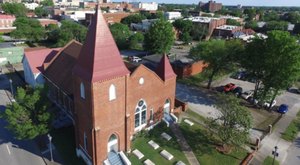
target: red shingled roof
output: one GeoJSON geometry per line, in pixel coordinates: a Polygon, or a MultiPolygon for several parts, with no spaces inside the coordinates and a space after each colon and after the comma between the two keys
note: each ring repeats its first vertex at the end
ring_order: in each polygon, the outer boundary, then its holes
{"type": "Polygon", "coordinates": [[[173,70],[170,64],[168,57],[166,55],[162,55],[164,56],[162,57],[160,62],[157,67],[156,70],[157,75],[160,76],[161,79],[165,81],[165,80],[175,77],[176,75],[173,70]]]}
{"type": "Polygon", "coordinates": [[[49,62],[56,54],[59,50],[61,48],[48,49],[50,48],[44,48],[44,49],[29,51],[30,52],[25,52],[25,56],[33,73],[38,73],[43,72],[43,64],[49,62]]]}
{"type": "Polygon", "coordinates": [[[100,11],[96,10],[96,12],[89,27],[89,28],[85,43],[83,45],[79,56],[78,61],[73,71],[77,75],[86,80],[92,82],[102,81],[116,77],[123,76],[130,73],[126,67],[122,59],[119,51],[114,40],[112,35],[104,18],[100,11]]]}

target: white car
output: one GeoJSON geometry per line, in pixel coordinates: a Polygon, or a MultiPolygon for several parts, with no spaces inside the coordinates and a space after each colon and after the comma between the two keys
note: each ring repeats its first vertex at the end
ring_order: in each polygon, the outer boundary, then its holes
{"type": "MultiPolygon", "coordinates": [[[[269,108],[270,104],[270,101],[266,102],[264,102],[263,107],[269,108]]],[[[273,100],[272,105],[271,103],[271,108],[276,105],[276,100],[273,100]]]]}
{"type": "Polygon", "coordinates": [[[241,94],[241,96],[242,98],[246,100],[247,100],[251,97],[253,97],[254,91],[252,90],[244,92],[241,94]]]}
{"type": "Polygon", "coordinates": [[[137,62],[137,63],[142,60],[141,58],[134,56],[133,56],[130,58],[132,62],[137,62]]]}

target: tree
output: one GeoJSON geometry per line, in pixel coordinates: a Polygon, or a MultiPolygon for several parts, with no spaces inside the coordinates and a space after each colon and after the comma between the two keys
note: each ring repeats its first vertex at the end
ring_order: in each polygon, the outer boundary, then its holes
{"type": "Polygon", "coordinates": [[[300,23],[300,16],[299,12],[290,12],[286,14],[285,17],[285,21],[292,22],[290,23],[295,24],[300,23]]]}
{"type": "Polygon", "coordinates": [[[272,21],[279,21],[280,19],[279,15],[274,11],[270,11],[272,12],[266,12],[263,17],[263,21],[267,21],[265,22],[272,21]]]}
{"type": "Polygon", "coordinates": [[[191,20],[178,19],[173,22],[173,26],[181,33],[187,32],[190,33],[191,29],[192,31],[193,25],[193,24],[191,20]]]}
{"type": "Polygon", "coordinates": [[[194,24],[191,31],[191,35],[194,40],[196,40],[200,41],[204,38],[203,37],[207,35],[208,31],[207,26],[199,24],[200,25],[194,24]]]}
{"type": "Polygon", "coordinates": [[[36,7],[34,11],[34,12],[39,18],[43,17],[47,17],[49,13],[49,12],[42,7],[36,7]]]}
{"type": "Polygon", "coordinates": [[[252,9],[248,8],[244,10],[244,14],[248,15],[247,16],[247,20],[250,21],[254,19],[256,15],[256,9],[252,9]]]}
{"type": "Polygon", "coordinates": [[[121,19],[121,23],[125,24],[129,26],[130,26],[131,23],[138,23],[142,22],[142,20],[146,19],[146,17],[140,14],[133,14],[131,15],[130,15],[126,17],[121,19]]]}
{"type": "Polygon", "coordinates": [[[208,121],[210,130],[216,134],[222,142],[224,147],[227,145],[232,146],[241,146],[246,143],[249,137],[249,130],[251,129],[252,125],[252,119],[251,115],[247,109],[239,104],[239,99],[233,96],[234,95],[219,94],[218,96],[218,100],[216,103],[215,107],[220,111],[220,115],[216,118],[212,119],[212,118],[208,121]]]}
{"type": "Polygon", "coordinates": [[[300,74],[300,45],[296,42],[296,38],[292,36],[287,32],[279,31],[273,31],[268,33],[268,37],[265,42],[265,50],[260,53],[265,53],[267,57],[264,62],[265,69],[264,70],[264,76],[262,82],[266,90],[274,89],[274,93],[272,99],[270,102],[271,104],[277,95],[279,91],[287,88],[295,82],[299,78],[300,74]]]}
{"type": "Polygon", "coordinates": [[[47,27],[48,31],[47,36],[49,41],[56,43],[55,47],[59,47],[63,46],[73,39],[83,43],[85,41],[87,30],[87,28],[75,22],[65,20],[61,22],[61,27],[59,28],[57,28],[51,25],[52,26],[47,27]],[[54,28],[51,30],[49,30],[50,28],[54,28]]]}
{"type": "Polygon", "coordinates": [[[257,30],[258,28],[258,26],[257,21],[253,21],[255,20],[246,22],[245,27],[246,28],[250,28],[254,30],[257,30]]]}
{"type": "Polygon", "coordinates": [[[189,43],[192,39],[192,38],[190,34],[193,27],[192,21],[188,20],[178,19],[173,22],[173,26],[178,30],[179,34],[179,38],[186,43],[189,43]]]}
{"type": "Polygon", "coordinates": [[[151,52],[160,53],[164,54],[169,52],[175,40],[175,33],[174,33],[172,24],[166,21],[167,20],[160,19],[152,24],[150,27],[149,31],[145,34],[145,48],[151,52]]]}
{"type": "Polygon", "coordinates": [[[47,101],[46,90],[41,87],[37,87],[34,89],[30,88],[27,92],[25,89],[21,88],[17,89],[16,97],[16,101],[8,105],[5,111],[1,114],[1,118],[5,119],[8,124],[6,128],[13,132],[15,138],[20,140],[23,139],[32,139],[40,135],[46,134],[49,130],[49,125],[51,117],[50,113],[47,111],[49,106],[47,101]]]}
{"type": "Polygon", "coordinates": [[[278,30],[282,30],[283,31],[287,30],[288,26],[288,23],[284,21],[270,21],[266,23],[265,28],[266,31],[278,30]]]}
{"type": "Polygon", "coordinates": [[[136,33],[131,36],[130,35],[129,42],[129,47],[130,49],[141,50],[143,49],[142,44],[143,46],[144,36],[142,33],[138,32],[136,33]]]}
{"type": "Polygon", "coordinates": [[[294,33],[299,35],[300,33],[300,23],[299,23],[295,24],[295,26],[293,32],[294,33]]]}
{"type": "Polygon", "coordinates": [[[130,31],[128,27],[128,26],[125,25],[120,23],[116,23],[114,24],[109,27],[115,41],[119,49],[127,49],[128,47],[128,40],[131,34],[130,35],[130,31]]]}
{"type": "Polygon", "coordinates": [[[53,0],[44,0],[39,3],[43,6],[54,6],[54,4],[53,0]]]}
{"type": "Polygon", "coordinates": [[[190,57],[197,61],[201,61],[201,60],[208,64],[207,70],[208,68],[211,72],[208,81],[207,88],[209,89],[211,85],[213,79],[215,75],[221,71],[230,69],[234,68],[234,65],[237,60],[239,55],[243,52],[243,47],[242,43],[238,40],[232,40],[228,41],[220,40],[209,40],[211,41],[204,42],[200,42],[197,46],[192,48],[190,51],[190,57]]]}
{"type": "Polygon", "coordinates": [[[23,5],[25,4],[19,3],[11,3],[5,2],[7,3],[2,4],[1,7],[3,11],[7,14],[15,15],[17,17],[22,17],[26,16],[27,10],[27,8],[23,5]]]}
{"type": "Polygon", "coordinates": [[[233,19],[227,19],[226,22],[227,26],[228,25],[241,26],[241,23],[233,19]]]}
{"type": "Polygon", "coordinates": [[[13,24],[16,28],[17,29],[12,32],[11,31],[11,36],[15,38],[25,38],[31,42],[35,41],[33,42],[39,41],[44,38],[45,34],[45,29],[43,28],[38,20],[28,18],[24,17],[18,17],[13,24]]]}

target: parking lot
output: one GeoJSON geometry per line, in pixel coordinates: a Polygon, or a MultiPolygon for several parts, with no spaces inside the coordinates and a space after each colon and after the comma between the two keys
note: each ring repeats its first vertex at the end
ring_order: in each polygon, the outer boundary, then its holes
{"type": "MultiPolygon", "coordinates": [[[[213,118],[217,118],[220,113],[214,106],[214,99],[215,91],[189,86],[182,84],[177,84],[176,91],[176,97],[188,103],[190,109],[207,118],[208,117],[213,118]]],[[[251,130],[252,137],[261,136],[262,132],[260,131],[267,129],[268,125],[273,124],[278,118],[281,115],[275,111],[268,111],[264,109],[259,109],[248,106],[250,112],[253,118],[253,130],[251,130]]],[[[276,97],[276,104],[277,108],[280,104],[286,104],[290,106],[288,107],[293,107],[296,103],[300,102],[299,94],[291,93],[292,92],[283,91],[282,94],[276,97]]],[[[213,87],[223,86],[229,83],[233,83],[243,88],[243,91],[254,90],[254,83],[249,82],[230,78],[223,78],[225,79],[213,83],[213,87]]],[[[244,103],[250,105],[245,100],[244,103]]],[[[276,107],[273,108],[276,109],[276,107]]]]}

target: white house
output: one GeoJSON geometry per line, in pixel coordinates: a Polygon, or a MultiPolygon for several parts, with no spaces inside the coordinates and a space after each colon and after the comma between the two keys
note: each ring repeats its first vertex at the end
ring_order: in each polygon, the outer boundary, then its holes
{"type": "Polygon", "coordinates": [[[23,3],[27,9],[31,10],[35,10],[35,8],[39,6],[39,4],[34,2],[32,3],[23,3]]]}
{"type": "Polygon", "coordinates": [[[182,17],[181,13],[179,12],[165,12],[165,14],[164,15],[167,20],[169,20],[178,19],[182,17]]]}
{"type": "Polygon", "coordinates": [[[49,63],[57,53],[59,49],[59,48],[54,49],[44,48],[46,49],[42,49],[25,52],[24,56],[22,60],[24,72],[25,80],[29,85],[34,87],[35,86],[39,84],[44,84],[44,79],[42,75],[42,73],[44,69],[44,63],[49,63]]]}
{"type": "Polygon", "coordinates": [[[149,3],[145,2],[138,2],[136,3],[132,3],[133,7],[134,8],[143,9],[141,10],[150,11],[156,11],[158,8],[158,4],[155,2],[147,2],[149,3]]]}

